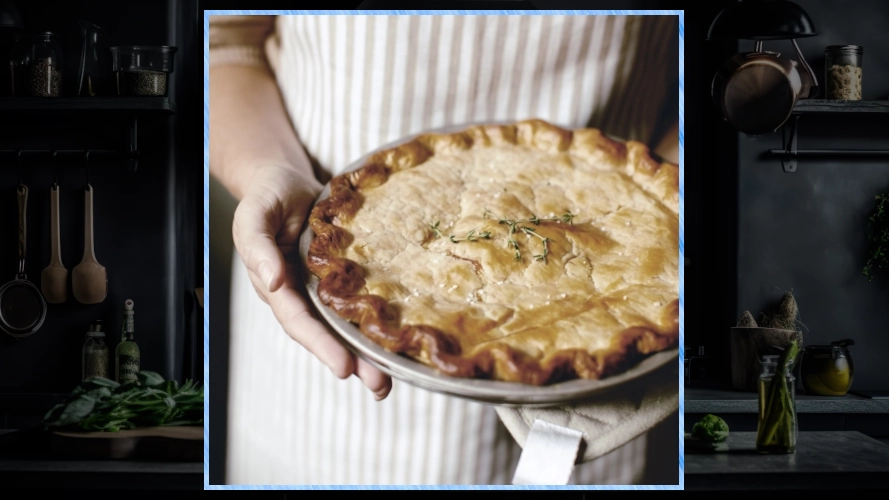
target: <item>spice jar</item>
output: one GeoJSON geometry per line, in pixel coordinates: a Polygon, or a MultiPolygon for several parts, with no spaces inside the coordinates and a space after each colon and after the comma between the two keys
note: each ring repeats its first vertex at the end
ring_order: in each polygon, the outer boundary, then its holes
{"type": "Polygon", "coordinates": [[[25,84],[27,95],[41,97],[57,97],[61,95],[62,71],[62,53],[58,38],[55,33],[46,31],[34,34],[27,60],[27,80],[25,84]]]}
{"type": "Polygon", "coordinates": [[[826,99],[839,100],[862,100],[862,69],[863,47],[855,45],[837,45],[825,47],[826,99]]]}
{"type": "Polygon", "coordinates": [[[109,378],[109,350],[104,340],[105,334],[101,329],[101,321],[96,320],[91,326],[86,336],[86,340],[82,349],[82,381],[92,377],[96,377],[109,378]]]}
{"type": "Polygon", "coordinates": [[[169,73],[173,72],[174,58],[177,48],[168,46],[117,46],[111,48],[112,56],[112,69],[116,75],[118,95],[131,96],[166,96],[168,92],[168,81],[169,73]]]}

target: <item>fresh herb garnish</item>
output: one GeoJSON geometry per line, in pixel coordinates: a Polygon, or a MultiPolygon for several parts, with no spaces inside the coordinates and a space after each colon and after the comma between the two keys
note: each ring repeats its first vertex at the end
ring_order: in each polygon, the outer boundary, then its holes
{"type": "Polygon", "coordinates": [[[441,232],[440,232],[438,228],[440,223],[440,221],[436,221],[433,225],[430,226],[436,237],[441,237],[443,236],[441,232]]]}
{"type": "MultiPolygon", "coordinates": [[[[539,234],[533,228],[523,225],[527,223],[538,225],[542,222],[552,222],[573,224],[573,220],[577,215],[567,212],[563,215],[546,218],[540,218],[533,213],[528,219],[512,220],[505,217],[498,218],[485,208],[483,219],[497,219],[499,224],[504,224],[508,226],[508,237],[506,243],[507,249],[514,249],[514,258],[517,262],[522,260],[521,250],[517,241],[514,236],[519,230],[529,236],[533,236],[541,240],[544,249],[541,254],[533,255],[534,260],[547,263],[548,243],[552,240],[539,234]]],[[[463,241],[477,241],[481,239],[491,239],[491,231],[470,230],[465,238],[458,238],[452,233],[449,238],[454,244],[463,241]]],[[[439,220],[430,226],[436,237],[443,237],[439,229],[439,220]]]]}
{"type": "Polygon", "coordinates": [[[543,253],[538,255],[533,256],[536,261],[542,261],[546,264],[546,257],[548,253],[548,246],[547,244],[550,239],[542,236],[537,233],[532,229],[524,226],[520,229],[528,235],[532,235],[542,240],[543,246],[543,253]]]}
{"type": "Polygon", "coordinates": [[[452,234],[449,238],[452,242],[457,243],[461,241],[476,241],[479,239],[490,239],[491,235],[490,231],[478,232],[478,234],[476,230],[471,230],[465,238],[457,238],[452,234]]]}

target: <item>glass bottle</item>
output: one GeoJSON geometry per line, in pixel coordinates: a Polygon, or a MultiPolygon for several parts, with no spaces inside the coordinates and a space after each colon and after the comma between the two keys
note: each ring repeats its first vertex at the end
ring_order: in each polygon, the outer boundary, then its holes
{"type": "Polygon", "coordinates": [[[11,86],[11,95],[16,96],[24,96],[28,95],[28,87],[30,60],[31,54],[30,41],[25,32],[20,32],[15,35],[16,39],[15,44],[10,51],[10,70],[12,78],[10,82],[11,86]]]}
{"type": "Polygon", "coordinates": [[[4,58],[2,72],[0,72],[0,95],[5,96],[12,96],[16,95],[15,91],[16,85],[16,76],[18,72],[18,67],[22,61],[22,35],[21,30],[10,28],[0,30],[0,49],[2,49],[4,58]]]}
{"type": "Polygon", "coordinates": [[[61,95],[62,79],[62,53],[58,39],[55,33],[47,31],[34,34],[28,59],[28,76],[25,90],[27,95],[41,97],[57,97],[61,95]]]}
{"type": "Polygon", "coordinates": [[[133,311],[134,305],[133,301],[129,299],[125,301],[124,321],[122,327],[121,342],[117,345],[115,356],[116,360],[115,365],[115,373],[116,381],[122,384],[138,381],[137,376],[140,370],[140,350],[134,339],[134,328],[133,311]]]}
{"type": "Polygon", "coordinates": [[[101,27],[80,19],[79,23],[82,41],[80,61],[76,83],[78,88],[76,94],[80,96],[94,96],[100,92],[104,92],[104,75],[100,70],[100,53],[104,53],[100,48],[101,27]]]}
{"type": "Polygon", "coordinates": [[[798,433],[797,416],[795,406],[795,378],[786,366],[778,368],[779,356],[775,355],[762,356],[762,370],[758,385],[759,409],[756,448],[758,452],[778,454],[794,453],[798,433]]]}
{"type": "Polygon", "coordinates": [[[109,378],[108,370],[109,350],[105,342],[105,334],[101,329],[101,320],[93,322],[86,336],[86,340],[82,349],[82,380],[84,381],[89,378],[94,377],[109,378]]]}
{"type": "Polygon", "coordinates": [[[863,47],[855,45],[837,45],[825,47],[825,72],[826,94],[827,99],[836,100],[861,100],[862,90],[862,69],[863,47]]]}

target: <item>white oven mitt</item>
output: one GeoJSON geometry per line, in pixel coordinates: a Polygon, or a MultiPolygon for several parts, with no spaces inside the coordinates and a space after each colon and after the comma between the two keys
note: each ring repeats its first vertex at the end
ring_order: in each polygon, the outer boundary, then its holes
{"type": "Polygon", "coordinates": [[[591,461],[620,447],[652,429],[679,409],[679,384],[678,367],[670,365],[605,394],[578,405],[547,408],[496,406],[496,412],[523,450],[513,484],[567,484],[574,464],[591,461]]]}

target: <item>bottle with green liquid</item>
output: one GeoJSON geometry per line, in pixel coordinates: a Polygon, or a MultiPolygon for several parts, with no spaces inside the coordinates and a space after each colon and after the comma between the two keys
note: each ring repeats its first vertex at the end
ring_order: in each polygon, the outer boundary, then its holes
{"type": "Polygon", "coordinates": [[[117,346],[115,354],[115,373],[117,382],[121,384],[125,384],[129,382],[135,382],[139,379],[137,376],[140,370],[140,350],[134,339],[134,327],[133,314],[134,302],[129,299],[125,301],[124,321],[122,328],[121,342],[117,346]]]}

